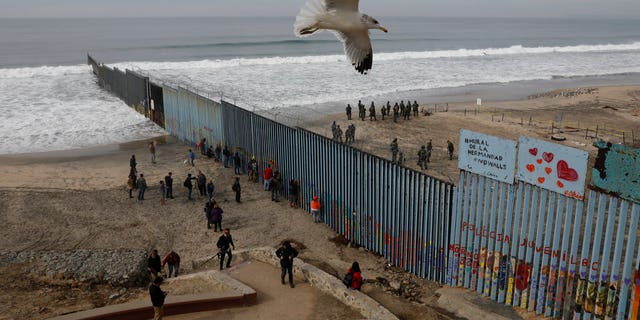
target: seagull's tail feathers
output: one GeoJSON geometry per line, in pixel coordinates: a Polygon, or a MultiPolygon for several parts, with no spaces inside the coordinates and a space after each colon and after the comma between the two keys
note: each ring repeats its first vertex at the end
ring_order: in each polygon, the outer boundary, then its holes
{"type": "Polygon", "coordinates": [[[302,8],[297,16],[294,25],[294,32],[296,36],[301,37],[305,37],[310,35],[320,30],[318,26],[319,18],[327,12],[324,2],[324,0],[308,0],[302,8]]]}

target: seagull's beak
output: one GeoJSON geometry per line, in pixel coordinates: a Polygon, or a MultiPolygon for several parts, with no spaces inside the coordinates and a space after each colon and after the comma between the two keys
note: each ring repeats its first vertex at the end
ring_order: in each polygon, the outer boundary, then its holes
{"type": "Polygon", "coordinates": [[[379,26],[379,29],[386,33],[389,31],[384,27],[380,26],[379,26]]]}

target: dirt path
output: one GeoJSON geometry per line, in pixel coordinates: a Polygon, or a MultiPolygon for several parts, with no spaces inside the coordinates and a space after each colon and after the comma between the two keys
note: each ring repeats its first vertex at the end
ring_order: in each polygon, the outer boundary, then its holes
{"type": "Polygon", "coordinates": [[[260,262],[247,261],[234,266],[230,269],[223,271],[256,290],[258,297],[258,304],[251,307],[194,313],[186,315],[167,317],[172,320],[186,320],[225,319],[229,320],[260,319],[302,320],[347,319],[357,319],[362,317],[359,313],[345,306],[333,298],[320,292],[307,283],[303,282],[297,275],[294,280],[296,288],[291,288],[287,285],[281,285],[279,279],[280,273],[279,269],[260,262]]]}

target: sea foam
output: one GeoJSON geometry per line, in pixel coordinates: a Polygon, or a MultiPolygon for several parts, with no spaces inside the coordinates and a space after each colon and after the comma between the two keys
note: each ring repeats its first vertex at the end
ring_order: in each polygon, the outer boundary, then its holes
{"type": "MultiPolygon", "coordinates": [[[[385,102],[388,95],[412,100],[410,91],[484,83],[502,83],[515,81],[640,72],[640,41],[626,44],[583,45],[551,47],[528,47],[517,45],[500,48],[468,49],[429,51],[375,52],[372,72],[365,76],[357,74],[342,54],[187,61],[145,61],[116,63],[111,66],[141,70],[156,80],[197,89],[215,99],[222,98],[251,110],[271,110],[299,106],[312,111],[315,104],[335,103],[342,110],[343,103],[352,102],[364,97],[379,96],[378,105],[385,102]]],[[[163,131],[99,86],[89,67],[84,65],[0,68],[0,154],[68,149],[147,138],[162,134],[163,131]]]]}

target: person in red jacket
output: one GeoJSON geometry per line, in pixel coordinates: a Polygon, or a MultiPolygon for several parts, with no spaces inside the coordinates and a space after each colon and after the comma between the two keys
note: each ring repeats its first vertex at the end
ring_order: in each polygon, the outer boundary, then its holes
{"type": "Polygon", "coordinates": [[[348,269],[347,273],[352,273],[352,277],[351,284],[349,285],[349,289],[360,290],[363,282],[363,280],[361,272],[359,265],[360,264],[356,261],[357,262],[353,262],[352,267],[348,269]]]}
{"type": "Polygon", "coordinates": [[[273,172],[270,163],[264,171],[264,176],[263,174],[264,182],[264,189],[265,191],[269,190],[269,185],[273,176],[273,172]]]}
{"type": "Polygon", "coordinates": [[[179,271],[180,261],[180,257],[176,252],[172,251],[171,252],[167,254],[164,258],[162,262],[162,268],[164,269],[164,265],[168,265],[168,275],[169,279],[172,275],[177,278],[179,271]]]}

